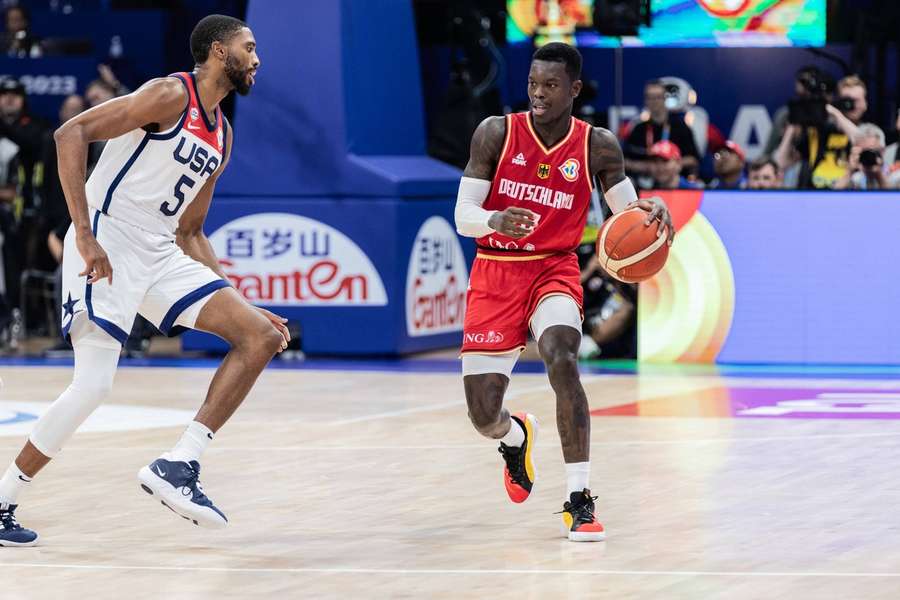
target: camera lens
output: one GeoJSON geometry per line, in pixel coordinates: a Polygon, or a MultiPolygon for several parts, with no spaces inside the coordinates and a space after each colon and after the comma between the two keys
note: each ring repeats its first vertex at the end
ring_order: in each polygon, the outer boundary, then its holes
{"type": "Polygon", "coordinates": [[[872,167],[877,165],[880,158],[880,154],[876,151],[871,149],[867,149],[862,151],[859,158],[860,164],[865,167],[872,167]]]}

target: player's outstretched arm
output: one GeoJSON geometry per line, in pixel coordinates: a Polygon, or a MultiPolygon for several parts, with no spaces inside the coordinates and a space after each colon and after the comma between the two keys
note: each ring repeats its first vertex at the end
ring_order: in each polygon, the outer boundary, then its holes
{"type": "Polygon", "coordinates": [[[111,100],[80,114],[63,124],[54,134],[57,149],[59,177],[71,217],[76,230],[76,245],[86,264],[86,270],[80,275],[88,275],[88,281],[92,283],[106,277],[112,282],[112,268],[107,256],[94,237],[89,220],[85,187],[86,164],[88,144],[94,141],[111,139],[133,130],[152,124],[166,125],[176,120],[185,109],[188,99],[187,92],[180,81],[170,78],[152,80],[131,94],[111,100]]]}
{"type": "Polygon", "coordinates": [[[668,227],[668,242],[670,246],[674,238],[674,230],[668,209],[662,199],[658,197],[639,199],[633,185],[625,173],[625,163],[622,151],[617,138],[607,129],[595,127],[592,132],[590,149],[591,171],[599,180],[605,198],[612,211],[616,213],[629,208],[638,207],[648,212],[647,225],[651,224],[654,220],[659,220],[659,234],[664,233],[668,227]]]}
{"type": "Polygon", "coordinates": [[[457,230],[460,235],[471,237],[481,237],[496,231],[509,237],[520,238],[532,232],[535,222],[535,213],[526,209],[511,207],[503,211],[489,211],[484,209],[483,205],[489,194],[492,180],[499,160],[506,134],[506,123],[504,117],[492,116],[482,121],[474,132],[470,146],[470,158],[461,179],[455,211],[455,218],[457,230]]]}

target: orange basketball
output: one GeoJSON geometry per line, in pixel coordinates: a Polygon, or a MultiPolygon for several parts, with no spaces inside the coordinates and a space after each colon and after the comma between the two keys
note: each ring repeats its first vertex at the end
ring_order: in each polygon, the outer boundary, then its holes
{"type": "Polygon", "coordinates": [[[662,269],[668,257],[667,235],[657,236],[658,223],[654,222],[650,226],[645,225],[648,213],[642,209],[634,208],[614,215],[604,223],[598,234],[597,245],[597,256],[600,264],[609,275],[623,282],[636,283],[650,278],[662,269]]]}

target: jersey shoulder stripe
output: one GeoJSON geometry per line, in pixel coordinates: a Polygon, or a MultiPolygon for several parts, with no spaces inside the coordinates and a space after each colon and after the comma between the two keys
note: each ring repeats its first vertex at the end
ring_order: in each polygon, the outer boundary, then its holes
{"type": "Polygon", "coordinates": [[[191,102],[191,91],[190,86],[185,77],[180,72],[169,76],[179,79],[185,87],[188,92],[188,101],[179,121],[171,128],[167,131],[157,133],[149,132],[145,132],[144,136],[132,154],[116,175],[107,190],[101,210],[102,213],[107,214],[116,188],[136,161],[147,145],[150,140],[167,140],[173,138],[183,128],[185,120],[188,114],[191,102]]]}

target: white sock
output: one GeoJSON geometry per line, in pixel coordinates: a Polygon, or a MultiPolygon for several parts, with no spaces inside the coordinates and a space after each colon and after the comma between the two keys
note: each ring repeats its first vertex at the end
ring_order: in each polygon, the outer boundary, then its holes
{"type": "Polygon", "coordinates": [[[14,461],[6,471],[2,478],[0,478],[0,503],[5,504],[17,504],[18,495],[31,483],[31,478],[25,475],[17,466],[14,461]]]}
{"type": "Polygon", "coordinates": [[[517,420],[510,417],[510,428],[507,434],[500,439],[506,446],[513,447],[521,447],[525,440],[525,430],[519,423],[517,420]]]}
{"type": "Polygon", "coordinates": [[[188,426],[180,439],[171,452],[169,460],[176,461],[190,462],[195,460],[199,461],[200,456],[212,440],[214,436],[213,432],[203,424],[193,420],[188,426]]]}
{"type": "Polygon", "coordinates": [[[567,501],[572,492],[581,492],[585,489],[589,489],[590,463],[588,460],[587,462],[571,463],[566,463],[565,467],[567,479],[567,501]]]}

